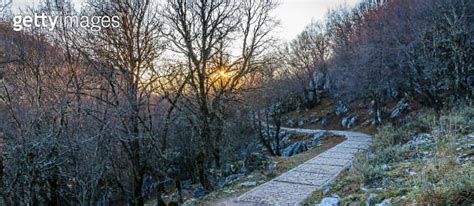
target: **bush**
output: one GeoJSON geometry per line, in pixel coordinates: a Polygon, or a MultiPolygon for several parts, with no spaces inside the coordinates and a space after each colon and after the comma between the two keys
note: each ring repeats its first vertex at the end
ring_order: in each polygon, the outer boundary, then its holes
{"type": "Polygon", "coordinates": [[[396,129],[390,126],[384,126],[378,130],[377,134],[374,135],[374,144],[372,148],[377,152],[380,150],[400,144],[406,141],[406,139],[412,135],[405,130],[403,129],[396,129]]]}
{"type": "Polygon", "coordinates": [[[437,204],[444,205],[470,205],[474,203],[474,171],[472,164],[467,168],[454,167],[446,162],[439,162],[437,163],[431,163],[424,171],[421,183],[421,189],[420,202],[428,202],[437,205],[437,204]]]}
{"type": "Polygon", "coordinates": [[[375,163],[374,159],[365,154],[362,154],[355,159],[352,166],[350,170],[350,178],[354,180],[356,182],[363,185],[374,184],[379,181],[383,179],[383,173],[379,166],[375,163]]]}

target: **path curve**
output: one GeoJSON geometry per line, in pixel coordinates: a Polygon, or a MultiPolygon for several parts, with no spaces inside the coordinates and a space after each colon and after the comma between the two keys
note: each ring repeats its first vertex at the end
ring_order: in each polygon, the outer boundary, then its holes
{"type": "Polygon", "coordinates": [[[279,206],[294,205],[298,205],[302,202],[315,191],[320,189],[334,180],[345,168],[349,167],[356,153],[366,151],[372,142],[371,136],[360,132],[331,130],[300,129],[294,128],[281,128],[282,131],[297,133],[311,134],[318,133],[328,133],[345,136],[346,140],[300,165],[261,185],[245,193],[234,200],[230,200],[217,204],[223,206],[258,206],[275,205],[279,206]]]}

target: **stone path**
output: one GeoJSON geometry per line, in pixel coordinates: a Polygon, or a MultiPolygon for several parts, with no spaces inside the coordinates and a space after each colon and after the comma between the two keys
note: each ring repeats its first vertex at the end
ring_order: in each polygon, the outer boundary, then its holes
{"type": "Polygon", "coordinates": [[[307,198],[311,194],[315,191],[320,189],[327,184],[334,180],[340,172],[350,165],[356,153],[367,150],[372,141],[370,136],[362,133],[346,131],[301,129],[281,128],[289,132],[306,133],[329,132],[333,134],[346,136],[346,140],[332,148],[320,154],[312,159],[281,175],[251,190],[237,198],[234,202],[223,205],[231,205],[244,206],[249,205],[253,206],[268,205],[297,205],[307,198]]]}

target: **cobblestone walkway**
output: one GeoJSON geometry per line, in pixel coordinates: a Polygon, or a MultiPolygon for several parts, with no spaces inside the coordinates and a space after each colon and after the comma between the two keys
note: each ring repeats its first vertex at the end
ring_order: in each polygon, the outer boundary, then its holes
{"type": "Polygon", "coordinates": [[[355,153],[367,150],[372,141],[370,136],[362,133],[345,131],[328,131],[322,130],[300,129],[282,128],[289,132],[306,133],[329,132],[333,134],[342,135],[346,137],[345,141],[322,153],[312,159],[281,175],[268,182],[261,185],[251,190],[237,198],[234,202],[228,205],[253,205],[257,206],[264,205],[297,205],[309,196],[313,192],[321,188],[332,181],[338,174],[351,164],[354,157],[355,153]]]}

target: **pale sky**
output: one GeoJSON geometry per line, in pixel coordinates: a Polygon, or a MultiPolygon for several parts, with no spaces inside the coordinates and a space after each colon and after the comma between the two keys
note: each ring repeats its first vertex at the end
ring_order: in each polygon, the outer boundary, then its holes
{"type": "Polygon", "coordinates": [[[280,5],[275,11],[276,18],[280,19],[281,23],[280,28],[276,28],[276,35],[284,40],[288,41],[294,38],[303,30],[305,26],[309,24],[312,20],[317,21],[323,20],[326,14],[329,9],[335,8],[341,5],[346,5],[352,7],[361,0],[280,0],[280,5]]]}
{"type": "MultiPolygon", "coordinates": [[[[275,29],[275,35],[283,40],[288,41],[296,37],[312,20],[317,21],[324,19],[324,17],[329,9],[342,5],[353,6],[361,0],[277,0],[281,3],[274,13],[275,17],[280,20],[281,24],[280,27],[275,29]]],[[[35,6],[39,4],[40,0],[13,0],[13,10],[15,11],[26,6],[35,6]]],[[[71,0],[74,4],[79,5],[84,0],[71,0]]]]}

